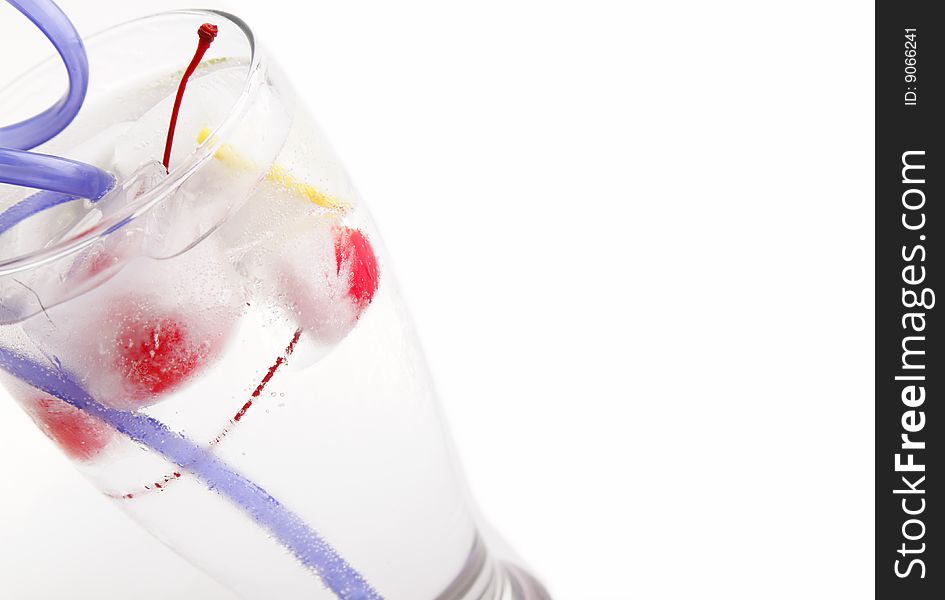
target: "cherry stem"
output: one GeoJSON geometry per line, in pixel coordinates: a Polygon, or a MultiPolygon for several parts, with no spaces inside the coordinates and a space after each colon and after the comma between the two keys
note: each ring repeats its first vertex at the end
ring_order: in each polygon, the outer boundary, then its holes
{"type": "Polygon", "coordinates": [[[209,23],[203,23],[198,30],[199,39],[197,48],[192,60],[183,75],[180,82],[171,116],[163,158],[163,164],[169,174],[169,162],[178,116],[184,92],[189,79],[196,69],[218,32],[217,26],[209,23]]]}

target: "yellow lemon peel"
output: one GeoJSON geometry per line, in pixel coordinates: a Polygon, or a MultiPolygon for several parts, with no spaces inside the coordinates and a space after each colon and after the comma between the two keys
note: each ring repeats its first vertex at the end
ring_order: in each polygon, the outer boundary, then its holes
{"type": "MultiPolygon", "coordinates": [[[[267,180],[286,189],[290,190],[318,206],[332,211],[343,212],[350,208],[349,204],[320,191],[310,184],[299,181],[285,169],[278,165],[272,165],[265,176],[267,180]]],[[[257,169],[257,165],[240,154],[228,144],[220,145],[214,153],[215,158],[233,167],[243,170],[257,169]]],[[[199,145],[207,140],[211,133],[209,128],[205,127],[198,132],[197,141],[199,145]]]]}

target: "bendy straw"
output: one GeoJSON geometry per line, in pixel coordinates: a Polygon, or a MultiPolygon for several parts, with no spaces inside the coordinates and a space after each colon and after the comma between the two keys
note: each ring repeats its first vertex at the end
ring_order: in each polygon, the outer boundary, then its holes
{"type": "Polygon", "coordinates": [[[0,214],[0,233],[42,210],[73,199],[84,198],[93,201],[100,199],[114,186],[115,180],[110,174],[94,166],[54,156],[27,151],[51,139],[69,125],[78,113],[87,92],[89,77],[88,61],[83,43],[73,25],[57,5],[50,0],[8,0],[8,2],[33,22],[53,44],[63,61],[68,75],[69,86],[62,98],[45,110],[25,120],[0,128],[0,182],[49,192],[26,199],[0,214]]]}

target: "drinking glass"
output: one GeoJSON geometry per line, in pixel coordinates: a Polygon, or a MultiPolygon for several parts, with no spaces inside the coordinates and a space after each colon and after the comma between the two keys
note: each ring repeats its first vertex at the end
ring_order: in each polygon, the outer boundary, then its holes
{"type": "MultiPolygon", "coordinates": [[[[6,389],[95,486],[153,535],[244,598],[543,599],[546,591],[507,555],[495,553],[458,473],[427,371],[378,232],[342,166],[280,72],[264,55],[244,21],[223,12],[190,10],[158,14],[117,26],[86,40],[92,81],[79,117],[39,151],[91,163],[115,175],[116,187],[98,202],[74,201],[51,208],[0,233],[0,376],[6,389]],[[159,163],[174,95],[195,40],[194,32],[203,21],[217,24],[220,33],[187,86],[168,172],[159,163]]],[[[5,123],[28,115],[60,93],[59,63],[51,58],[0,91],[0,115],[5,123]]],[[[33,192],[0,186],[0,211],[8,210],[33,192]]]]}

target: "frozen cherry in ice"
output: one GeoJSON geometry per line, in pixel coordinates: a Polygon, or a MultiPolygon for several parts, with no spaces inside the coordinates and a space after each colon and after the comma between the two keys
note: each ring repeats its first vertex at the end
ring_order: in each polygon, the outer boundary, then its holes
{"type": "Polygon", "coordinates": [[[61,400],[49,397],[42,397],[33,402],[28,408],[31,415],[45,434],[53,440],[72,458],[78,460],[89,460],[98,454],[108,443],[112,435],[110,427],[96,418],[61,400]]]}
{"type": "MultiPolygon", "coordinates": [[[[362,231],[332,223],[297,238],[284,250],[283,259],[278,262],[275,269],[280,293],[288,300],[291,312],[303,333],[316,342],[320,353],[326,351],[353,330],[363,312],[373,300],[379,281],[379,265],[371,244],[362,231]],[[295,257],[306,257],[302,261],[295,257]]],[[[305,362],[297,357],[304,354],[304,349],[295,356],[297,365],[305,362]]]]}
{"type": "Polygon", "coordinates": [[[340,226],[335,233],[335,256],[338,276],[347,278],[348,286],[348,295],[354,302],[360,312],[370,303],[378,286],[378,267],[376,257],[368,240],[360,230],[340,226]]]}
{"type": "Polygon", "coordinates": [[[117,350],[115,364],[133,400],[147,402],[151,397],[174,390],[190,378],[198,368],[210,359],[210,349],[207,344],[197,340],[182,319],[169,316],[133,316],[124,320],[115,341],[117,350]]]}

